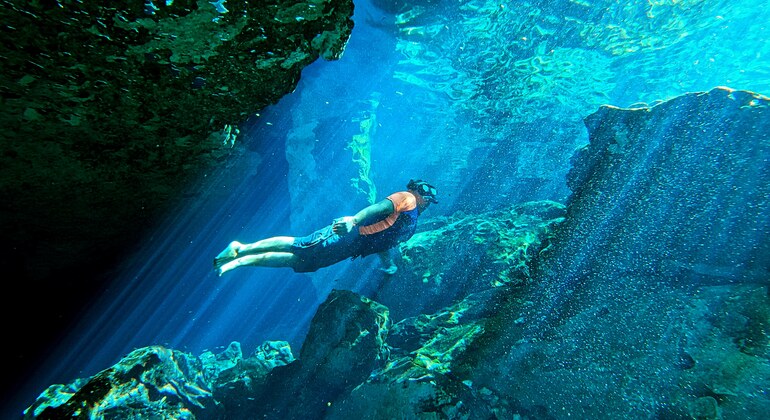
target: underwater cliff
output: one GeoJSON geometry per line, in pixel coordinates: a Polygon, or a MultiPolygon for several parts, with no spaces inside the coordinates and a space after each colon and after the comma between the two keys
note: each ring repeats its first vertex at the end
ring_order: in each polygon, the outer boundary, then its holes
{"type": "Polygon", "coordinates": [[[495,315],[494,328],[488,328],[462,369],[473,382],[507,396],[526,412],[559,417],[583,417],[762,418],[768,411],[768,348],[770,261],[768,209],[770,205],[768,115],[768,98],[749,92],[718,88],[706,92],[686,94],[650,108],[622,109],[606,106],[585,119],[591,143],[576,153],[568,180],[573,193],[568,201],[565,222],[560,225],[552,247],[539,258],[533,275],[538,284],[527,292],[525,304],[512,302],[495,315]]]}
{"type": "MultiPolygon", "coordinates": [[[[750,92],[718,87],[707,92],[689,93],[652,106],[625,108],[604,106],[584,119],[590,142],[574,154],[567,180],[571,193],[566,205],[548,201],[523,202],[484,212],[461,212],[423,222],[420,232],[399,248],[403,268],[370,298],[348,291],[334,290],[317,310],[298,355],[282,342],[267,342],[245,358],[237,342],[218,354],[206,352],[198,356],[158,346],[139,349],[97,375],[47,389],[27,411],[26,418],[56,418],[64,415],[175,418],[575,418],[763,418],[770,410],[770,295],[770,222],[766,216],[770,206],[770,98],[750,92]]],[[[356,281],[342,278],[340,286],[356,281]]]]}

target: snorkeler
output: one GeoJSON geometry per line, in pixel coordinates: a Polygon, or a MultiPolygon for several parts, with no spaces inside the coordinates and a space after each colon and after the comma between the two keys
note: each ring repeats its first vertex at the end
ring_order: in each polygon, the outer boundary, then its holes
{"type": "Polygon", "coordinates": [[[214,265],[220,276],[233,269],[244,266],[273,267],[290,267],[296,272],[311,272],[334,264],[348,258],[353,258],[379,253],[383,263],[383,271],[389,274],[395,273],[397,268],[389,257],[388,250],[412,237],[416,230],[418,216],[432,203],[437,203],[435,187],[422,180],[410,180],[406,191],[394,193],[378,203],[368,206],[355,215],[335,219],[332,224],[304,237],[277,236],[248,244],[232,241],[214,260],[214,265]]]}

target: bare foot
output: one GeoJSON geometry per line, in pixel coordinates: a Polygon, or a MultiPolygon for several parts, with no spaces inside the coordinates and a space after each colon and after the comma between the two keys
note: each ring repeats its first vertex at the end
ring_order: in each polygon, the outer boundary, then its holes
{"type": "Polygon", "coordinates": [[[239,259],[235,259],[223,264],[215,270],[220,277],[225,273],[240,266],[241,265],[241,261],[239,259]]]}
{"type": "MultiPolygon", "coordinates": [[[[233,241],[219,254],[215,258],[213,263],[215,268],[221,269],[223,265],[237,258],[242,245],[239,241],[233,241]]],[[[220,273],[221,276],[221,270],[220,273]]]]}

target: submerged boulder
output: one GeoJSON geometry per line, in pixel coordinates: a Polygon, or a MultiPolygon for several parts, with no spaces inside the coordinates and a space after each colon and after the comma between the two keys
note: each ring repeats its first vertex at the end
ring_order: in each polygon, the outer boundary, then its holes
{"type": "Polygon", "coordinates": [[[436,312],[459,302],[468,295],[504,285],[521,286],[532,282],[531,265],[542,250],[548,248],[557,225],[563,221],[565,209],[562,204],[551,201],[534,201],[509,206],[479,214],[457,212],[451,216],[427,220],[420,225],[419,230],[411,239],[399,247],[401,257],[400,270],[376,291],[377,300],[387,306],[395,320],[436,312]]]}
{"type": "Polygon", "coordinates": [[[26,410],[24,418],[52,419],[57,418],[149,418],[168,419],[223,418],[230,406],[238,406],[240,400],[247,399],[258,385],[263,383],[269,371],[276,367],[290,363],[294,360],[287,342],[266,342],[250,357],[244,358],[239,343],[234,342],[220,354],[205,352],[200,357],[160,346],[153,346],[136,349],[113,366],[98,373],[90,378],[77,380],[67,385],[53,385],[40,395],[34,404],[26,410]]]}
{"type": "Polygon", "coordinates": [[[522,413],[539,413],[544,417],[659,417],[760,418],[770,410],[768,400],[756,397],[769,388],[767,352],[767,287],[770,276],[770,219],[766,218],[770,207],[770,137],[770,99],[753,93],[720,88],[708,92],[687,94],[652,107],[633,109],[604,107],[586,119],[591,144],[576,153],[568,181],[572,192],[564,221],[558,228],[550,248],[535,261],[532,287],[520,292],[521,300],[509,300],[487,325],[484,335],[473,343],[460,371],[470,380],[505,396],[522,413]]]}
{"type": "Polygon", "coordinates": [[[271,373],[264,393],[257,395],[251,412],[279,418],[303,418],[310,412],[319,417],[339,401],[343,400],[352,389],[367,380],[373,371],[384,364],[388,356],[386,339],[391,322],[387,308],[378,303],[349,291],[334,290],[316,312],[302,347],[299,360],[287,366],[278,368],[271,373]]]}
{"type": "Polygon", "coordinates": [[[491,418],[508,418],[511,413],[486,390],[477,390],[471,382],[462,380],[454,372],[457,363],[462,360],[471,343],[482,335],[488,319],[500,303],[511,296],[510,287],[500,287],[473,294],[458,303],[432,314],[423,314],[401,320],[390,329],[387,341],[390,355],[383,367],[372,372],[368,380],[355,387],[348,396],[332,407],[330,414],[331,418],[491,418]]]}

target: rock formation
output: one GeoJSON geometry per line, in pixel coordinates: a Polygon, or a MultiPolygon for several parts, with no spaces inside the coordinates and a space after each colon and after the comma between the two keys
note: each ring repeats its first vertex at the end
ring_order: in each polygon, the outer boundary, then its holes
{"type": "MultiPolygon", "coordinates": [[[[46,244],[46,263],[58,268],[55,250],[68,247],[75,257],[92,242],[103,243],[126,230],[125,225],[140,226],[147,213],[155,213],[195,174],[218,167],[237,138],[237,124],[294,89],[302,69],[317,58],[336,59],[341,55],[352,27],[352,2],[324,0],[286,4],[277,0],[253,6],[248,3],[217,3],[220,7],[206,1],[180,0],[172,2],[135,1],[123,6],[110,7],[80,2],[19,2],[1,10],[7,36],[13,37],[13,44],[4,43],[2,131],[2,190],[4,195],[2,225],[3,239],[32,237],[46,244]]],[[[17,255],[37,256],[36,249],[17,244],[17,255]]],[[[69,264],[82,266],[76,257],[69,264]]]]}
{"type": "Polygon", "coordinates": [[[243,358],[237,342],[218,355],[208,352],[198,357],[157,346],[137,350],[114,366],[90,378],[78,380],[68,385],[55,385],[46,390],[27,411],[27,418],[44,418],[81,411],[90,415],[140,415],[152,412],[167,418],[284,418],[300,418],[312,413],[338,418],[374,410],[386,417],[419,412],[437,412],[451,417],[468,410],[465,404],[471,404],[473,413],[490,413],[493,397],[471,401],[473,390],[452,375],[454,359],[465,352],[468,345],[484,331],[485,322],[510,295],[510,290],[520,288],[530,280],[527,268],[550,239],[553,226],[562,220],[563,206],[552,202],[523,204],[482,215],[456,215],[449,219],[436,220],[403,249],[413,269],[392,280],[404,284],[399,297],[394,289],[383,295],[387,301],[408,300],[403,293],[411,294],[419,287],[426,296],[446,305],[433,312],[429,309],[436,305],[427,300],[413,300],[414,308],[399,307],[399,312],[415,314],[394,322],[388,307],[348,291],[334,290],[319,308],[312,321],[298,358],[294,360],[285,342],[266,343],[249,358],[243,358]],[[431,262],[430,253],[441,254],[445,242],[458,243],[471,236],[469,254],[478,253],[472,269],[460,270],[454,265],[441,266],[431,262]],[[441,297],[434,284],[437,278],[424,275],[427,269],[449,282],[453,276],[467,292],[441,297]]]}
{"type": "MultiPolygon", "coordinates": [[[[237,140],[239,122],[295,89],[301,70],[319,57],[329,60],[340,58],[352,29],[353,2],[349,0],[332,0],[236,2],[196,0],[157,1],[137,0],[115,4],[74,1],[10,1],[0,8],[3,41],[0,45],[0,94],[2,98],[0,144],[0,259],[2,270],[16,281],[19,296],[12,296],[13,304],[33,296],[39,317],[49,319],[32,334],[22,328],[20,341],[39,340],[60,328],[87,299],[71,290],[100,290],[98,275],[113,267],[140,234],[185,196],[196,194],[186,186],[200,175],[220,168],[231,153],[241,153],[244,149],[231,147],[237,140]]],[[[15,306],[6,301],[3,315],[9,317],[15,306]]]]}
{"type": "MultiPolygon", "coordinates": [[[[259,371],[235,370],[239,352],[232,348],[221,356],[193,359],[184,366],[210,366],[203,359],[221,361],[209,374],[184,373],[184,382],[167,373],[153,385],[161,393],[139,400],[153,406],[162,392],[175,389],[163,403],[189,418],[243,418],[321,416],[332,418],[644,418],[762,418],[770,409],[766,394],[770,386],[770,307],[768,284],[770,222],[765,216],[770,205],[769,141],[770,99],[749,93],[720,88],[704,93],[687,94],[651,108],[621,109],[605,106],[586,120],[592,143],[576,154],[568,183],[574,192],[565,211],[554,203],[530,203],[483,215],[461,215],[427,224],[402,250],[412,272],[399,273],[407,287],[381,294],[388,301],[401,303],[398,317],[381,304],[349,292],[334,291],[317,311],[297,361],[279,350],[280,357],[259,357],[259,371]],[[434,310],[416,295],[430,291],[440,273],[442,285],[457,282],[466,293],[430,296],[447,304],[434,310]],[[442,266],[448,254],[459,261],[442,266]],[[450,248],[467,242],[468,248],[450,248]]],[[[154,376],[132,362],[71,385],[50,387],[27,413],[105,406],[106,384],[119,377],[147,385],[154,376]]],[[[139,352],[153,360],[143,365],[172,372],[162,355],[170,351],[153,348],[139,352]]],[[[135,393],[109,399],[127,402],[135,393]]]]}
{"type": "Polygon", "coordinates": [[[523,203],[480,214],[466,214],[460,211],[449,217],[428,220],[420,225],[418,233],[409,241],[401,245],[398,254],[401,259],[399,276],[383,284],[377,291],[376,299],[388,307],[396,320],[439,311],[462,300],[470,294],[505,285],[521,286],[533,282],[529,267],[543,248],[547,248],[553,238],[555,228],[564,218],[564,205],[549,201],[523,203]]]}
{"type": "Polygon", "coordinates": [[[48,388],[25,414],[25,418],[155,418],[168,419],[221,418],[224,413],[223,406],[230,404],[234,406],[264,384],[267,374],[276,367],[285,365],[294,361],[290,348],[286,342],[266,342],[249,357],[244,358],[239,343],[234,342],[224,351],[216,355],[210,352],[203,353],[200,357],[160,346],[154,346],[136,349],[112,367],[102,371],[90,378],[78,380],[68,385],[56,385],[48,388]]]}
{"type": "Polygon", "coordinates": [[[564,223],[559,226],[551,247],[535,263],[533,287],[503,307],[468,354],[474,354],[460,371],[479,386],[488,387],[517,405],[517,412],[557,417],[640,417],[759,418],[770,409],[767,399],[757,398],[756,389],[768,389],[768,312],[767,286],[770,279],[770,249],[766,239],[770,233],[770,174],[767,163],[770,158],[770,99],[752,93],[721,88],[684,95],[650,108],[624,109],[606,106],[586,119],[591,143],[575,155],[568,182],[572,191],[564,223]]]}
{"type": "Polygon", "coordinates": [[[159,346],[137,349],[113,366],[89,378],[77,380],[70,384],[50,386],[25,413],[25,418],[68,418],[85,416],[91,418],[153,418],[172,419],[261,418],[265,416],[280,418],[298,418],[309,412],[321,412],[356,385],[366,381],[373,370],[382,365],[387,357],[386,337],[390,324],[387,309],[377,303],[345,291],[334,291],[318,310],[300,354],[300,360],[295,360],[287,342],[266,342],[249,357],[244,358],[239,343],[234,342],[222,353],[205,352],[200,357],[159,346]]]}

